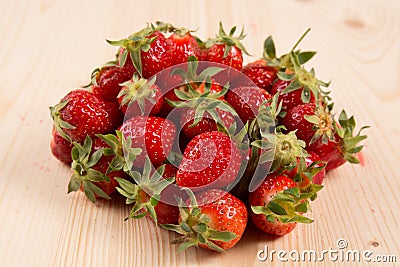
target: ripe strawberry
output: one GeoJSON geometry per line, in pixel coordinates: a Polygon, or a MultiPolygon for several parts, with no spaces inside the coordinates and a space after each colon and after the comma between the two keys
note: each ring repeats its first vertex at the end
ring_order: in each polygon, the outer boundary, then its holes
{"type": "MultiPolygon", "coordinates": [[[[303,92],[303,86],[298,89],[287,93],[282,93],[288,86],[291,82],[292,81],[286,81],[280,80],[278,79],[273,85],[270,90],[271,94],[275,95],[275,94],[279,93],[279,102],[282,102],[282,107],[284,110],[288,110],[296,106],[304,104],[303,100],[302,100],[301,96],[303,92]]],[[[312,94],[310,94],[310,99],[309,104],[314,105],[315,105],[315,96],[312,94]]]]}
{"type": "Polygon", "coordinates": [[[141,77],[149,78],[164,69],[171,67],[173,63],[173,60],[170,48],[170,45],[165,35],[152,25],[151,25],[133,34],[127,38],[116,41],[107,41],[112,45],[119,46],[123,48],[120,53],[119,59],[120,61],[119,66],[131,65],[125,62],[131,60],[133,65],[141,77]]]}
{"type": "Polygon", "coordinates": [[[242,72],[243,73],[250,78],[253,83],[258,87],[266,90],[269,91],[272,84],[276,78],[277,76],[277,69],[273,67],[267,65],[265,60],[257,60],[257,61],[250,63],[247,65],[243,67],[242,72]]]}
{"type": "Polygon", "coordinates": [[[121,195],[126,197],[126,204],[130,204],[135,203],[130,213],[126,219],[133,218],[138,219],[147,216],[154,220],[158,224],[174,224],[178,222],[179,212],[174,195],[179,195],[179,190],[172,184],[175,176],[170,176],[174,168],[168,167],[168,173],[166,173],[166,165],[163,165],[156,170],[152,169],[152,168],[149,158],[146,158],[144,169],[142,173],[135,171],[129,172],[135,183],[135,184],[127,180],[117,178],[120,187],[116,188],[121,195]]]}
{"type": "Polygon", "coordinates": [[[118,100],[120,108],[125,115],[125,120],[135,116],[144,115],[148,115],[152,116],[157,115],[160,111],[162,106],[163,100],[162,94],[160,89],[155,83],[155,77],[151,80],[140,78],[135,75],[131,80],[126,82],[122,84],[123,86],[118,96],[118,100]]]}
{"type": "Polygon", "coordinates": [[[335,128],[333,117],[331,113],[328,108],[324,108],[319,105],[315,105],[315,103],[309,103],[296,106],[287,111],[287,113],[281,122],[285,126],[288,131],[293,131],[297,130],[296,134],[298,138],[304,140],[307,144],[311,144],[320,139],[324,144],[329,140],[333,140],[333,135],[335,128]]]}
{"type": "Polygon", "coordinates": [[[197,58],[190,56],[187,65],[183,66],[183,68],[174,68],[168,76],[173,77],[177,76],[181,77],[181,81],[177,87],[171,87],[165,94],[165,101],[162,108],[161,114],[167,116],[181,101],[194,100],[194,98],[205,97],[210,97],[216,99],[224,100],[224,95],[227,91],[227,88],[221,86],[213,77],[222,70],[222,68],[216,67],[208,67],[204,69],[198,74],[198,63],[197,58]]]}
{"type": "Polygon", "coordinates": [[[141,116],[134,117],[124,122],[119,129],[122,133],[124,137],[131,139],[131,148],[140,148],[142,151],[133,164],[136,167],[143,168],[145,157],[148,157],[153,165],[158,166],[165,162],[174,142],[175,138],[176,128],[175,124],[167,119],[149,116],[150,117],[141,116]]]}
{"type": "Polygon", "coordinates": [[[103,156],[103,150],[109,146],[98,138],[92,140],[88,135],[84,142],[83,146],[75,141],[72,151],[72,160],[73,158],[72,167],[73,173],[68,186],[68,193],[81,189],[90,201],[95,202],[97,197],[101,197],[106,199],[110,199],[110,195],[116,191],[117,182],[116,182],[115,177],[126,177],[125,173],[122,171],[114,171],[108,172],[110,163],[113,157],[111,156],[103,156]]]}
{"type": "Polygon", "coordinates": [[[95,70],[92,74],[92,90],[95,95],[104,100],[112,102],[117,102],[117,96],[122,88],[121,84],[131,79],[133,75],[133,68],[125,67],[124,68],[116,66],[106,66],[95,70]]]}
{"type": "Polygon", "coordinates": [[[253,87],[247,86],[241,86],[230,90],[227,94],[226,99],[229,104],[235,109],[243,123],[253,120],[257,115],[260,107],[263,102],[267,101],[272,99],[272,96],[265,90],[257,87],[251,86],[253,87]]]}
{"type": "Polygon", "coordinates": [[[192,139],[188,144],[184,152],[182,160],[178,169],[176,180],[177,185],[189,188],[196,191],[213,188],[221,188],[229,184],[234,181],[239,171],[241,163],[241,154],[236,146],[229,136],[220,132],[214,131],[200,134],[192,139]]]}
{"type": "Polygon", "coordinates": [[[301,215],[301,214],[307,211],[309,206],[308,199],[314,200],[316,197],[316,193],[323,187],[315,185],[309,187],[307,192],[303,193],[296,187],[296,183],[291,179],[286,176],[273,174],[267,176],[261,185],[254,191],[249,194],[249,203],[252,209],[251,216],[252,223],[260,230],[269,234],[278,235],[284,235],[292,231],[295,227],[297,222],[306,223],[311,223],[311,220],[301,215]]]}
{"type": "Polygon", "coordinates": [[[52,137],[50,145],[51,151],[52,153],[57,159],[66,164],[69,165],[72,163],[71,152],[73,146],[71,142],[65,139],[56,131],[54,127],[52,129],[52,137]]]}
{"type": "Polygon", "coordinates": [[[367,135],[361,135],[362,130],[369,126],[362,127],[357,134],[354,134],[356,124],[353,115],[349,118],[344,110],[340,113],[339,120],[339,126],[336,127],[336,132],[333,140],[328,140],[324,143],[321,139],[309,145],[309,149],[314,152],[320,156],[321,160],[327,162],[326,171],[332,170],[342,165],[347,161],[351,163],[359,163],[359,161],[356,157],[356,154],[362,150],[363,146],[358,143],[367,138],[367,135]]]}
{"type": "Polygon", "coordinates": [[[185,63],[188,61],[189,56],[194,56],[199,59],[201,55],[201,50],[199,45],[194,36],[192,36],[189,30],[183,29],[176,29],[175,31],[168,39],[170,46],[171,53],[173,60],[173,65],[185,63]]]}
{"type": "MultiPolygon", "coordinates": [[[[207,41],[206,46],[208,48],[207,57],[207,61],[223,64],[239,71],[242,69],[243,61],[243,57],[242,52],[249,55],[245,48],[241,42],[245,36],[242,28],[242,31],[238,37],[232,37],[236,30],[236,27],[234,27],[230,30],[229,35],[225,33],[221,22],[220,25],[218,36],[214,39],[207,41]]],[[[224,74],[228,74],[228,72],[224,72],[224,74]]]]}
{"type": "Polygon", "coordinates": [[[235,121],[235,119],[231,112],[215,108],[215,110],[205,109],[207,110],[201,115],[196,114],[196,109],[189,108],[183,111],[181,115],[180,122],[181,127],[182,131],[187,138],[191,139],[200,134],[204,132],[217,131],[218,129],[218,124],[225,129],[229,129],[235,121]],[[196,125],[195,121],[196,117],[200,118],[196,125]],[[215,114],[220,117],[215,120],[214,118],[215,114]],[[210,116],[210,112],[214,114],[210,116]]]}
{"type": "Polygon", "coordinates": [[[177,248],[178,252],[190,247],[195,246],[217,251],[222,252],[231,248],[238,243],[245,230],[248,219],[248,213],[244,203],[229,193],[218,189],[211,189],[200,192],[195,196],[190,192],[190,202],[188,207],[183,207],[185,203],[181,202],[180,211],[180,225],[167,224],[162,226],[163,228],[177,232],[183,236],[176,239],[172,242],[182,244],[177,248]]]}
{"type": "Polygon", "coordinates": [[[97,134],[105,134],[113,131],[122,123],[122,116],[116,104],[101,99],[94,95],[92,92],[81,89],[77,89],[68,93],[56,106],[50,108],[51,115],[54,123],[54,127],[63,138],[70,141],[75,141],[82,144],[87,135],[93,138],[97,134]]]}

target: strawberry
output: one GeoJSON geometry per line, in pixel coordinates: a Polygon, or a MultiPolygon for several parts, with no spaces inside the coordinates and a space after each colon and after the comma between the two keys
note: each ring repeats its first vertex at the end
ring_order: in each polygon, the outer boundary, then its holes
{"type": "Polygon", "coordinates": [[[177,185],[190,188],[196,191],[202,190],[208,188],[221,188],[229,184],[234,181],[239,171],[241,163],[241,155],[238,149],[229,136],[224,133],[214,131],[200,134],[192,139],[188,144],[184,152],[182,161],[179,166],[176,178],[177,185]]]}
{"type": "Polygon", "coordinates": [[[316,198],[316,193],[323,187],[315,185],[308,187],[306,192],[301,192],[294,181],[286,176],[272,174],[267,176],[261,185],[254,191],[249,194],[249,203],[251,206],[252,211],[250,215],[252,223],[260,230],[266,233],[276,235],[285,235],[292,231],[295,227],[297,222],[306,223],[312,223],[311,219],[305,217],[301,214],[307,211],[309,207],[308,199],[313,200],[316,198]]]}
{"type": "Polygon", "coordinates": [[[161,31],[160,31],[152,25],[149,26],[131,35],[127,38],[116,41],[112,41],[106,40],[109,44],[125,48],[120,50],[119,63],[120,66],[131,65],[125,62],[130,60],[141,77],[149,78],[159,72],[172,66],[173,60],[168,40],[161,31]]]}
{"type": "Polygon", "coordinates": [[[267,101],[272,99],[272,96],[265,90],[258,87],[250,86],[241,86],[230,90],[227,94],[226,99],[229,104],[235,109],[243,123],[253,120],[257,115],[260,107],[263,102],[267,101]]]}
{"type": "Polygon", "coordinates": [[[125,173],[122,171],[114,171],[108,172],[110,163],[113,157],[111,156],[103,156],[103,152],[105,148],[108,148],[108,145],[98,138],[92,140],[88,135],[82,145],[74,141],[74,146],[71,153],[73,161],[71,166],[73,171],[68,187],[68,193],[81,189],[90,201],[95,202],[97,197],[101,197],[105,199],[110,199],[110,195],[116,191],[117,182],[114,177],[126,177],[125,173]]]}
{"type": "Polygon", "coordinates": [[[273,67],[267,65],[267,62],[264,60],[257,60],[257,61],[250,63],[247,65],[243,67],[242,72],[244,74],[258,87],[266,90],[269,91],[272,84],[276,78],[277,76],[277,69],[273,67]]]}
{"type": "Polygon", "coordinates": [[[222,23],[220,23],[219,33],[216,38],[211,40],[207,41],[206,46],[208,48],[207,57],[207,61],[223,64],[239,71],[242,69],[243,61],[243,57],[242,53],[249,55],[245,48],[241,42],[245,36],[243,30],[238,37],[232,37],[236,30],[236,27],[233,27],[227,35],[223,28],[222,23]]]}
{"type": "Polygon", "coordinates": [[[296,106],[290,109],[285,116],[281,121],[288,131],[293,131],[297,130],[296,134],[298,138],[304,140],[307,144],[311,144],[320,139],[325,144],[328,140],[332,140],[335,129],[333,117],[329,109],[313,103],[309,103],[296,106]]]}
{"type": "Polygon", "coordinates": [[[121,195],[126,197],[126,204],[130,204],[135,203],[130,213],[126,219],[133,218],[138,219],[147,216],[154,220],[158,224],[174,224],[178,222],[179,212],[176,202],[174,198],[174,194],[179,195],[179,190],[172,184],[175,177],[170,175],[174,168],[168,167],[168,172],[166,172],[166,165],[163,165],[156,170],[152,170],[149,158],[146,158],[143,171],[142,173],[136,171],[130,172],[131,177],[133,178],[136,184],[132,183],[125,179],[117,179],[119,186],[117,189],[121,195]]]}
{"type": "Polygon", "coordinates": [[[355,155],[364,147],[358,143],[367,138],[367,135],[361,135],[361,131],[369,126],[362,127],[357,134],[354,134],[356,124],[353,115],[349,118],[344,110],[339,114],[339,124],[336,128],[333,140],[327,140],[327,142],[323,142],[321,139],[309,145],[309,149],[314,152],[320,156],[321,160],[327,162],[326,171],[332,170],[340,166],[346,162],[346,161],[357,164],[359,161],[355,155]]]}
{"type": "Polygon", "coordinates": [[[149,80],[139,77],[135,75],[131,80],[124,83],[122,88],[118,95],[118,100],[120,108],[125,115],[125,120],[135,116],[144,115],[148,115],[152,116],[157,115],[160,111],[162,106],[163,100],[162,94],[160,89],[155,83],[155,76],[153,79],[149,80]]]}
{"type": "MultiPolygon", "coordinates": [[[[199,74],[198,68],[200,64],[195,56],[189,56],[187,64],[171,70],[168,75],[172,80],[178,81],[178,79],[173,77],[180,77],[180,81],[177,86],[169,87],[165,94],[165,101],[162,108],[162,114],[166,116],[173,110],[173,108],[179,104],[178,102],[187,100],[201,96],[205,93],[211,94],[221,93],[216,98],[223,100],[223,96],[227,91],[212,77],[223,70],[222,68],[212,66],[204,68],[199,74]],[[176,102],[175,105],[170,102],[176,102]]],[[[161,75],[165,76],[164,71],[161,75]]]]}
{"type": "Polygon", "coordinates": [[[69,141],[75,141],[79,143],[83,143],[87,135],[93,138],[97,134],[105,134],[113,131],[122,123],[122,116],[116,104],[101,99],[92,93],[92,92],[81,89],[70,91],[56,106],[50,108],[51,115],[54,123],[54,126],[58,133],[65,139],[69,141]]]}
{"type": "Polygon", "coordinates": [[[196,109],[187,109],[182,112],[180,120],[182,131],[187,138],[191,139],[200,134],[204,132],[217,131],[218,129],[218,123],[222,123],[221,127],[228,129],[232,126],[235,121],[235,119],[231,112],[215,108],[215,112],[214,110],[207,109],[202,115],[196,114],[196,109]],[[196,124],[195,119],[196,117],[201,119],[196,124]],[[213,116],[217,116],[220,117],[215,120],[213,116]],[[209,111],[210,112],[214,115],[210,115],[209,111]]]}
{"type": "Polygon", "coordinates": [[[112,102],[117,102],[117,96],[122,88],[121,84],[131,79],[133,75],[133,68],[126,67],[122,68],[117,66],[106,66],[99,69],[94,70],[92,74],[92,90],[95,95],[104,100],[112,102]]]}
{"type": "Polygon", "coordinates": [[[119,129],[125,138],[129,138],[131,141],[131,147],[142,149],[142,152],[136,158],[135,162],[133,163],[135,167],[143,168],[146,156],[149,157],[152,164],[158,166],[165,162],[174,142],[175,138],[176,128],[175,124],[167,119],[150,116],[149,117],[143,116],[137,116],[139,117],[134,117],[124,122],[119,129]]]}
{"type": "Polygon", "coordinates": [[[73,146],[71,142],[65,139],[56,131],[54,127],[52,129],[52,137],[50,145],[51,151],[52,153],[57,159],[66,164],[69,165],[72,163],[71,152],[73,146]]]}
{"type": "Polygon", "coordinates": [[[248,213],[245,204],[237,198],[229,193],[218,189],[211,189],[200,192],[195,196],[190,192],[190,201],[187,207],[181,200],[179,209],[180,211],[180,221],[179,225],[175,225],[169,224],[160,226],[168,230],[174,231],[183,235],[172,242],[176,244],[181,244],[176,251],[180,252],[192,246],[196,246],[221,252],[228,250],[237,244],[241,238],[245,230],[248,219],[248,213]]]}
{"type": "MultiPolygon", "coordinates": [[[[287,87],[288,87],[291,82],[290,81],[286,81],[280,80],[278,79],[273,85],[270,90],[271,94],[276,95],[274,94],[279,94],[279,101],[282,102],[282,107],[284,110],[288,110],[296,106],[304,104],[303,100],[302,100],[301,96],[303,93],[303,87],[301,87],[297,90],[292,91],[287,93],[283,93],[287,87]]],[[[314,105],[315,105],[315,97],[312,93],[310,96],[309,104],[314,105]]]]}
{"type": "Polygon", "coordinates": [[[195,37],[191,35],[190,31],[185,29],[175,29],[168,39],[170,47],[171,54],[173,59],[173,65],[185,63],[188,61],[189,56],[194,56],[197,58],[201,58],[201,49],[195,37]]]}

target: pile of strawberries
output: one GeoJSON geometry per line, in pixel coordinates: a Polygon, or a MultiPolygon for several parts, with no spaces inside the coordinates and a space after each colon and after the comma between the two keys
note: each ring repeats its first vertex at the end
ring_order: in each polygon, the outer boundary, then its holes
{"type": "Polygon", "coordinates": [[[236,26],[226,33],[221,24],[217,36],[204,42],[190,31],[167,23],[155,22],[124,39],[107,42],[118,47],[117,57],[92,73],[91,82],[86,88],[71,91],[50,109],[53,124],[51,150],[57,159],[71,166],[72,173],[67,192],[82,191],[92,203],[98,198],[109,199],[113,193],[120,193],[133,208],[127,218],[150,217],[157,225],[180,234],[173,243],[179,244],[178,251],[194,246],[225,252],[240,240],[249,220],[259,229],[267,234],[284,235],[293,230],[297,223],[309,223],[313,221],[304,215],[321,189],[326,172],[334,169],[346,162],[358,163],[357,155],[363,147],[359,143],[367,137],[355,132],[355,120],[342,111],[336,120],[326,83],[316,78],[314,69],[308,70],[303,65],[314,56],[315,52],[297,50],[297,46],[308,30],[289,52],[278,57],[271,36],[264,41],[264,53],[260,59],[243,66],[243,54],[248,54],[241,42],[245,36],[243,31],[235,36],[236,26]]]}

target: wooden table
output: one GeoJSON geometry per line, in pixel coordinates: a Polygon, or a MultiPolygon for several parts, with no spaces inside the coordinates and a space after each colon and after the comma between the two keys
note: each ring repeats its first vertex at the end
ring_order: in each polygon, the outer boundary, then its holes
{"type": "MultiPolygon", "coordinates": [[[[270,249],[300,250],[313,249],[320,252],[325,249],[337,249],[337,240],[343,237],[348,243],[347,250],[373,250],[376,255],[395,255],[400,263],[399,221],[400,193],[400,177],[397,169],[400,165],[400,108],[400,1],[301,0],[295,1],[42,1],[0,0],[0,34],[0,125],[2,155],[0,159],[0,266],[257,266],[281,265],[279,260],[260,262],[256,253],[266,245],[270,249]],[[323,191],[313,206],[312,217],[317,221],[310,225],[300,225],[290,234],[281,238],[270,238],[251,228],[236,247],[224,254],[211,253],[200,249],[192,249],[177,255],[170,243],[174,235],[158,228],[149,219],[122,221],[128,211],[119,197],[109,202],[89,203],[81,193],[66,195],[70,170],[51,156],[49,149],[51,122],[48,109],[70,90],[87,83],[92,69],[113,58],[115,51],[104,40],[121,38],[158,19],[197,30],[201,37],[214,36],[220,20],[228,27],[243,24],[248,35],[244,43],[255,57],[261,55],[263,39],[272,33],[279,53],[287,51],[308,26],[313,29],[301,44],[302,49],[319,50],[312,64],[322,80],[332,80],[331,88],[337,111],[343,107],[356,116],[359,125],[367,124],[371,126],[363,155],[365,164],[356,166],[348,164],[328,174],[323,191]]],[[[307,262],[303,265],[327,265],[358,266],[369,265],[364,261],[359,263],[333,262],[327,259],[322,263],[307,262]]],[[[288,265],[302,265],[289,260],[288,265]]]]}

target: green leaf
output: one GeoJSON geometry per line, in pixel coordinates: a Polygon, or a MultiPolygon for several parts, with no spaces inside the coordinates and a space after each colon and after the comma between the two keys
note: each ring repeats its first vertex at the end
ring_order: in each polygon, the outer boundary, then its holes
{"type": "Polygon", "coordinates": [[[95,203],[96,201],[96,199],[94,193],[90,188],[89,184],[93,184],[89,181],[83,181],[83,190],[85,195],[91,202],[95,203]]]}
{"type": "Polygon", "coordinates": [[[194,246],[198,246],[196,245],[198,244],[192,241],[187,241],[189,242],[185,242],[180,245],[177,249],[177,253],[179,253],[185,250],[190,247],[194,246]]]}
{"type": "Polygon", "coordinates": [[[274,59],[276,58],[276,54],[275,45],[272,36],[268,36],[264,42],[264,52],[268,55],[268,59],[274,59]]]}
{"type": "Polygon", "coordinates": [[[130,56],[132,61],[135,68],[142,77],[142,67],[141,54],[140,50],[136,50],[134,51],[130,51],[130,56]]]}
{"type": "Polygon", "coordinates": [[[221,241],[226,242],[228,242],[236,238],[236,234],[232,232],[226,231],[220,232],[222,231],[217,231],[212,229],[208,229],[209,236],[208,237],[209,239],[221,241]]]}
{"type": "Polygon", "coordinates": [[[303,202],[295,206],[295,211],[298,212],[306,213],[308,209],[308,205],[307,202],[303,202]]]}
{"type": "Polygon", "coordinates": [[[309,61],[316,53],[315,51],[304,51],[306,52],[301,52],[297,55],[299,63],[301,64],[299,65],[302,65],[309,61]]]}
{"type": "Polygon", "coordinates": [[[269,202],[267,206],[272,212],[278,215],[287,215],[287,213],[285,209],[286,208],[284,208],[279,204],[275,201],[273,201],[273,200],[269,202]]]}
{"type": "Polygon", "coordinates": [[[80,189],[81,183],[76,177],[74,173],[71,177],[71,178],[68,185],[68,193],[72,192],[73,191],[78,191],[80,189]]]}
{"type": "Polygon", "coordinates": [[[290,81],[294,79],[295,75],[294,73],[290,74],[288,74],[284,72],[281,72],[281,71],[277,73],[278,78],[283,81],[290,81]]]}

